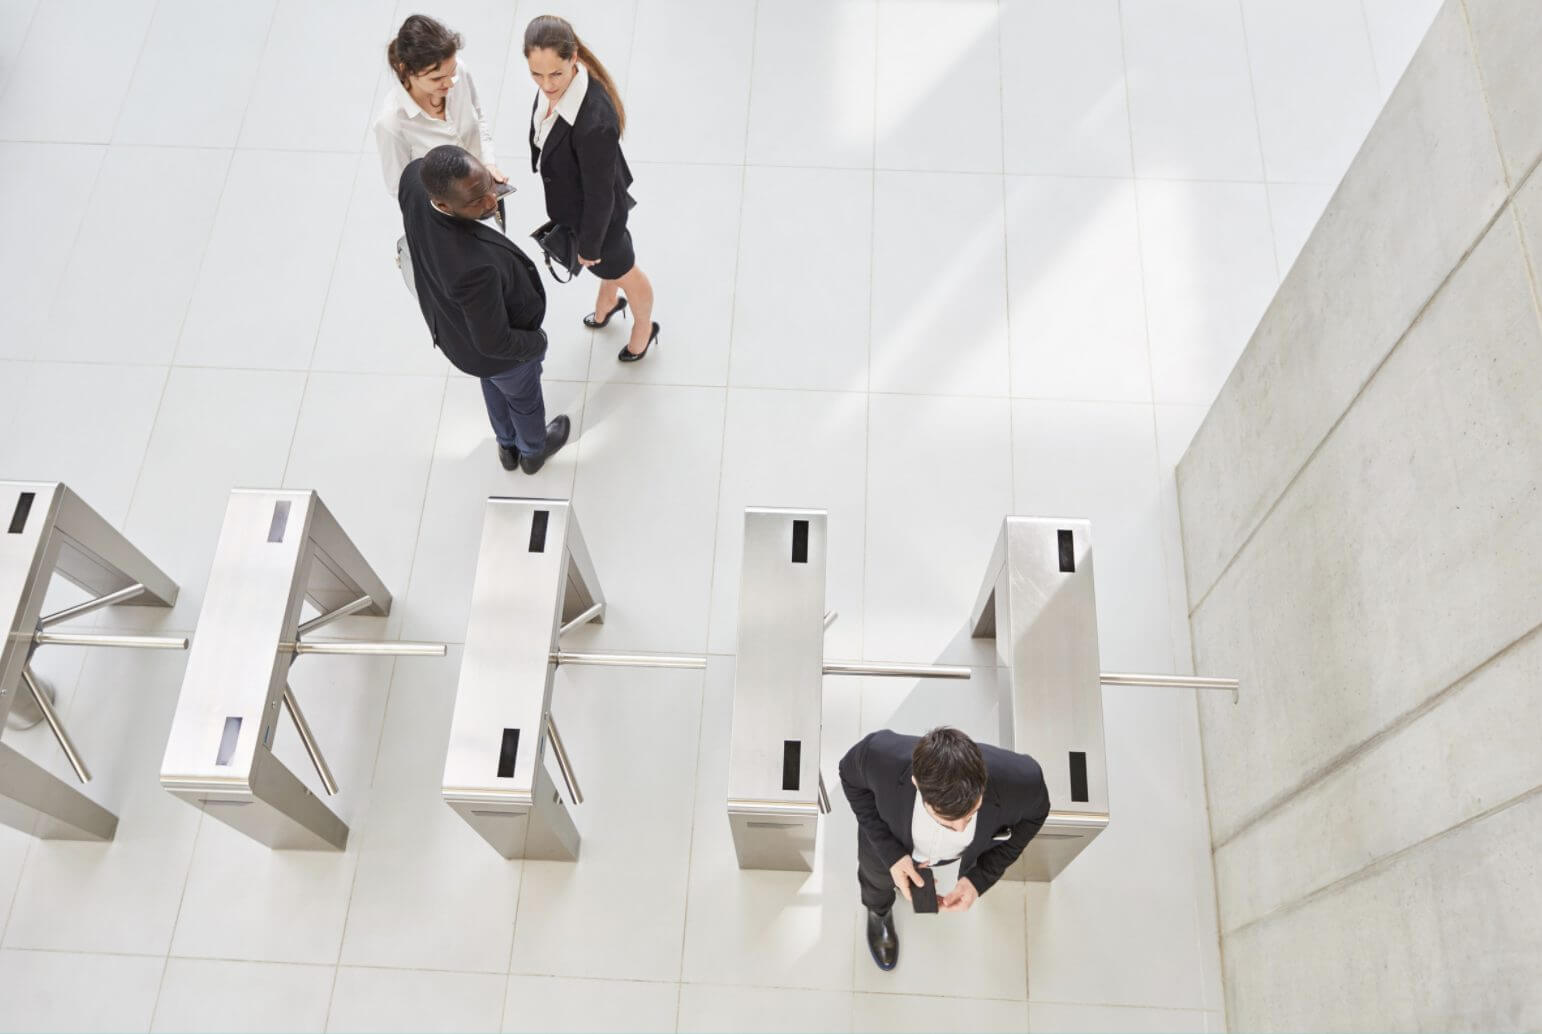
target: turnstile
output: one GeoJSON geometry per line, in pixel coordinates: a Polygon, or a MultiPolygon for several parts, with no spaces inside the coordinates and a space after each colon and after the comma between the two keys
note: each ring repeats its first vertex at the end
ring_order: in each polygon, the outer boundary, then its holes
{"type": "MultiPolygon", "coordinates": [[[[90,772],[54,708],[52,691],[30,668],[31,655],[42,645],[67,645],[186,649],[187,639],[47,630],[102,608],[119,604],[171,607],[179,594],[177,585],[63,483],[0,481],[0,519],[8,520],[6,532],[0,536],[0,607],[4,612],[7,633],[0,647],[0,733],[45,721],[80,782],[89,782],[90,772]],[[53,575],[57,574],[96,597],[46,616],[40,614],[53,575]]],[[[63,839],[112,839],[116,830],[116,816],[9,745],[0,742],[0,821],[26,832],[63,839]]]]}
{"type": "Polygon", "coordinates": [[[546,747],[552,746],[575,805],[583,800],[551,713],[554,659],[564,622],[603,621],[604,599],[569,502],[552,500],[490,498],[486,505],[473,595],[441,791],[446,802],[505,858],[576,860],[580,834],[543,764],[546,747]]]}
{"type": "Polygon", "coordinates": [[[837,617],[824,611],[827,531],[826,511],[752,507],[746,508],[727,811],[740,868],[812,871],[820,814],[831,810],[820,767],[823,678],[824,674],[969,679],[969,667],[828,661],[824,657],[824,631],[837,617]]]}
{"type": "Polygon", "coordinates": [[[560,636],[590,621],[602,622],[606,604],[570,502],[550,499],[494,497],[487,499],[467,632],[442,786],[443,799],[504,857],[565,861],[577,860],[581,835],[544,764],[548,746],[574,806],[584,799],[551,710],[556,667],[565,664],[604,666],[703,669],[705,656],[633,655],[563,651],[560,636]]]}
{"type": "Polygon", "coordinates": [[[288,681],[289,667],[303,654],[444,655],[445,645],[392,642],[313,641],[304,637],[339,618],[358,613],[383,616],[390,611],[391,595],[314,491],[236,489],[230,497],[162,767],[161,782],[166,789],[257,840],[277,848],[344,849],[349,827],[272,753],[281,706],[289,714],[327,795],[335,795],[338,787],[288,681]],[[319,615],[301,624],[302,608],[308,599],[319,615]]]}
{"type": "Polygon", "coordinates": [[[1053,807],[1044,825],[1005,876],[1020,881],[1051,881],[1108,826],[1110,819],[1102,703],[1103,685],[1136,685],[1237,690],[1236,679],[1106,673],[1100,671],[1090,522],[1083,519],[1006,517],[970,618],[974,637],[995,640],[998,663],[1006,669],[1010,710],[1005,748],[1030,755],[1040,763],[1053,807]]]}
{"type": "Polygon", "coordinates": [[[1050,881],[1109,824],[1109,809],[1090,521],[1010,516],[1005,519],[971,618],[974,637],[995,639],[998,662],[1007,669],[1010,699],[1009,740],[1000,746],[1032,756],[1040,763],[1053,807],[1046,822],[1005,876],[1013,880],[1050,881]]]}

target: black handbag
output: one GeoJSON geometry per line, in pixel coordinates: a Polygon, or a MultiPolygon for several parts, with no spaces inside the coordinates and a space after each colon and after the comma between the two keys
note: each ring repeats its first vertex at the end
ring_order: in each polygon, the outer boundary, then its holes
{"type": "Polygon", "coordinates": [[[554,279],[561,283],[570,282],[581,270],[575,232],[571,228],[549,220],[531,235],[541,248],[545,262],[554,279]],[[558,274],[559,265],[569,273],[565,279],[558,274]]]}

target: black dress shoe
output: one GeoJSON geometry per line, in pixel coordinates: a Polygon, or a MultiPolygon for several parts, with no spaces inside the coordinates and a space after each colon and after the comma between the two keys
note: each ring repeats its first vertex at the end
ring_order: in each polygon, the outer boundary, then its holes
{"type": "Polygon", "coordinates": [[[661,326],[655,320],[652,324],[652,332],[642,352],[633,353],[624,345],[617,357],[620,362],[635,362],[645,357],[652,346],[657,343],[661,326]]]}
{"type": "Polygon", "coordinates": [[[498,450],[500,462],[503,468],[507,471],[513,471],[519,468],[519,452],[514,448],[499,445],[498,450]]]}
{"type": "Polygon", "coordinates": [[[867,940],[873,959],[882,971],[892,971],[897,963],[899,945],[892,908],[888,911],[882,914],[869,910],[867,920],[867,940]]]}
{"type": "Polygon", "coordinates": [[[567,415],[559,415],[547,424],[546,444],[539,452],[519,455],[518,463],[525,474],[532,475],[537,473],[547,459],[561,449],[568,439],[570,431],[570,421],[567,415]]]}
{"type": "Polygon", "coordinates": [[[592,329],[604,328],[610,322],[611,318],[625,311],[628,306],[628,301],[625,297],[621,297],[616,304],[606,315],[603,320],[596,320],[594,312],[583,317],[583,324],[592,329]]]}

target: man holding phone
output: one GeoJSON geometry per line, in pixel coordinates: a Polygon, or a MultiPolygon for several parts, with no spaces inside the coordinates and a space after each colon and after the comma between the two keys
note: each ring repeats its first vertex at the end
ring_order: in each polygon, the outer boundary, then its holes
{"type": "Polygon", "coordinates": [[[503,187],[477,158],[456,145],[440,145],[406,166],[401,176],[398,195],[410,259],[403,272],[410,271],[415,294],[435,345],[461,371],[479,378],[503,468],[533,474],[568,441],[570,420],[563,414],[546,423],[540,372],[548,341],[542,328],[546,299],[536,266],[515,243],[483,222],[501,211],[503,187]]]}
{"type": "Polygon", "coordinates": [[[919,738],[882,730],[865,737],[844,756],[839,766],[842,787],[859,823],[858,878],[862,901],[868,911],[867,938],[875,963],[883,970],[894,970],[898,959],[898,937],[891,909],[898,892],[919,911],[966,912],[1008,869],[1043,825],[1051,807],[1040,767],[1031,757],[976,743],[959,730],[943,726],[919,738]]]}

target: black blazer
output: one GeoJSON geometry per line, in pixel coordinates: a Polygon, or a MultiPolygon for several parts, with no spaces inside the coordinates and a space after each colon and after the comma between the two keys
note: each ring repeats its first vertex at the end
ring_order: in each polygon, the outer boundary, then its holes
{"type": "Polygon", "coordinates": [[[510,240],[494,228],[475,221],[448,216],[433,208],[421,178],[422,158],[409,163],[401,176],[398,197],[411,256],[418,301],[435,343],[459,370],[481,378],[505,373],[519,363],[544,357],[547,337],[540,328],[545,314],[545,294],[535,264],[510,240]]]}
{"type": "MultiPolygon", "coordinates": [[[[973,840],[960,860],[960,878],[968,878],[981,896],[996,883],[1041,828],[1051,808],[1039,763],[1028,756],[981,744],[987,768],[987,782],[973,840]]],[[[841,759],[839,770],[842,787],[856,815],[861,834],[888,868],[914,850],[911,832],[917,792],[912,777],[911,755],[919,738],[881,729],[864,738],[841,759]]]]}
{"type": "Polygon", "coordinates": [[[529,139],[533,172],[538,172],[543,180],[548,218],[576,231],[579,255],[587,259],[600,259],[603,244],[614,221],[624,219],[632,203],[626,191],[633,179],[619,144],[619,118],[605,88],[592,76],[572,127],[561,117],[556,118],[542,149],[536,147],[533,118],[542,98],[538,92],[533,108],[529,139]]]}

